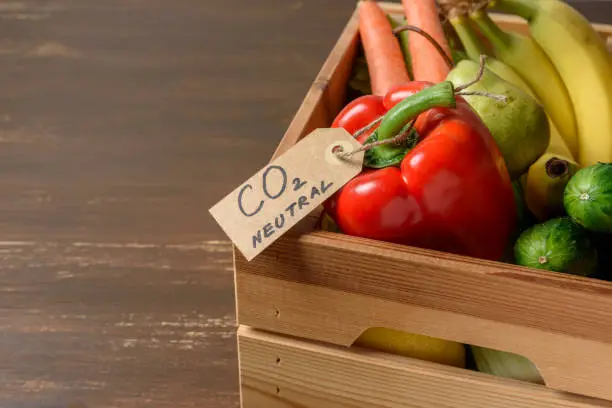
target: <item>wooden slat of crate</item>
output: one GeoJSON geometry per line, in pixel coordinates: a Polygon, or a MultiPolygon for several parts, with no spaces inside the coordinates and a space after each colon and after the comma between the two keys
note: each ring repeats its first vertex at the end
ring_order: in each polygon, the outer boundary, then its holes
{"type": "Polygon", "coordinates": [[[242,408],[441,408],[584,408],[603,407],[612,408],[612,402],[588,398],[554,391],[544,387],[418,360],[359,349],[348,349],[290,338],[241,327],[238,332],[240,360],[242,408]]]}

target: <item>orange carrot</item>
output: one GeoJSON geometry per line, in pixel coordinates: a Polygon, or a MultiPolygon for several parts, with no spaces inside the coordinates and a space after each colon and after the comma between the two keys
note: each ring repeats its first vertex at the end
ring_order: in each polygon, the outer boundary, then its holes
{"type": "Polygon", "coordinates": [[[359,31],[368,67],[373,95],[384,95],[393,86],[411,81],[410,80],[399,41],[393,33],[391,25],[385,13],[375,1],[362,1],[359,6],[359,12],[360,22],[359,31]]]}
{"type": "MultiPolygon", "coordinates": [[[[410,32],[408,42],[412,60],[412,72],[414,80],[437,82],[444,81],[451,70],[443,58],[432,44],[424,37],[416,33],[410,32]]],[[[449,45],[445,36],[441,22],[439,18],[435,0],[402,0],[402,3],[407,24],[418,27],[429,34],[441,47],[449,57],[451,54],[449,45]]]]}

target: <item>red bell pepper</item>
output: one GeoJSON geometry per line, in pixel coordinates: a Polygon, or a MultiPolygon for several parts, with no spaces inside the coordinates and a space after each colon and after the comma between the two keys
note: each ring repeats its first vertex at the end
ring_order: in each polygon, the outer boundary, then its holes
{"type": "MultiPolygon", "coordinates": [[[[337,115],[331,127],[341,127],[347,130],[349,133],[354,134],[359,130],[365,127],[379,117],[385,114],[388,110],[383,104],[383,98],[376,95],[363,95],[347,104],[343,109],[341,113],[337,115]]],[[[371,134],[378,126],[374,126],[359,136],[358,141],[364,143],[371,134]]]]}
{"type": "MultiPolygon", "coordinates": [[[[450,83],[411,82],[391,89],[384,98],[370,96],[358,98],[340,112],[332,125],[352,132],[385,113],[382,122],[374,128],[379,140],[390,139],[415,117],[419,115],[414,125],[419,141],[401,160],[398,165],[374,169],[366,169],[346,184],[325,203],[325,208],[342,232],[351,235],[415,246],[491,260],[501,260],[516,220],[516,209],[511,181],[502,156],[488,129],[461,96],[456,95],[450,83]]],[[[372,148],[382,155],[398,146],[387,144],[372,148]]]]}

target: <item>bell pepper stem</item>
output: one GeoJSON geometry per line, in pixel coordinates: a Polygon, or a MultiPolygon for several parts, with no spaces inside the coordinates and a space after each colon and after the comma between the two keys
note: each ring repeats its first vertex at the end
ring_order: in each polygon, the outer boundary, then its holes
{"type": "Polygon", "coordinates": [[[397,104],[386,113],[378,129],[378,140],[382,140],[389,139],[395,136],[408,122],[419,114],[435,107],[448,107],[452,108],[456,106],[455,95],[453,84],[449,81],[444,81],[433,85],[407,97],[397,104]]]}

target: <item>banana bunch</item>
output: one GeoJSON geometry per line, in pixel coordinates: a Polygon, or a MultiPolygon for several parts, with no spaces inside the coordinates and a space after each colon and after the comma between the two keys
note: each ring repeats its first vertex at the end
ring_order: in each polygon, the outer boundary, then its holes
{"type": "Polygon", "coordinates": [[[528,24],[528,35],[506,31],[491,19],[481,2],[467,0],[469,7],[465,8],[466,1],[450,0],[439,0],[447,10],[447,15],[472,60],[477,60],[480,54],[488,54],[487,67],[500,77],[527,92],[542,104],[548,116],[551,134],[548,149],[520,179],[524,192],[524,202],[535,217],[541,221],[563,214],[562,194],[567,182],[580,168],[599,162],[612,162],[612,60],[606,43],[581,14],[562,0],[490,0],[489,8],[522,17],[528,24]],[[460,13],[456,12],[460,4],[464,6],[460,13]]]}
{"type": "Polygon", "coordinates": [[[529,35],[504,32],[489,19],[484,10],[477,10],[471,16],[495,48],[497,58],[513,68],[530,85],[552,119],[576,161],[583,167],[600,162],[612,162],[612,63],[605,41],[593,28],[587,19],[571,6],[561,0],[492,0],[490,8],[521,17],[528,22],[529,35]]]}

